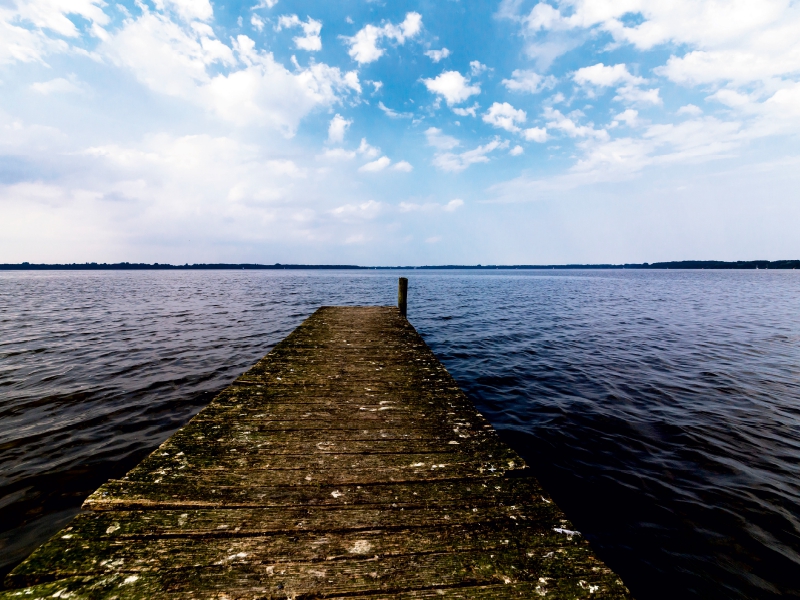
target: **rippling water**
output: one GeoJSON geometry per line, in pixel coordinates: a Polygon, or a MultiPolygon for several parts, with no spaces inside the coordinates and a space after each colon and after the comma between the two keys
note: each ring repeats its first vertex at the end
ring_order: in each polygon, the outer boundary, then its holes
{"type": "MultiPolygon", "coordinates": [[[[800,597],[800,273],[765,271],[572,271],[411,272],[408,317],[478,406],[529,461],[538,477],[610,566],[619,572],[638,599],[800,597]]],[[[121,476],[322,304],[394,304],[398,272],[211,271],[199,272],[0,272],[0,575],[75,516],[84,497],[108,478],[121,476]]]]}

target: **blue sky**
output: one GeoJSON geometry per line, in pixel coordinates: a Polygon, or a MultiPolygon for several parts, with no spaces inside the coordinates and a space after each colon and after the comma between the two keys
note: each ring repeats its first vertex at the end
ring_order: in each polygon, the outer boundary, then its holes
{"type": "Polygon", "coordinates": [[[800,4],[769,0],[644,2],[639,0],[535,2],[512,0],[497,2],[336,2],[165,0],[106,2],[99,0],[1,0],[0,11],[0,261],[286,262],[384,264],[628,262],[691,259],[800,258],[800,4]]]}

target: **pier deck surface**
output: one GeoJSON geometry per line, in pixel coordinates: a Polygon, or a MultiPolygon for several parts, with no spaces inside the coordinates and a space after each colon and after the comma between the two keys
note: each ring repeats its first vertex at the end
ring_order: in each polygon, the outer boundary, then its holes
{"type": "Polygon", "coordinates": [[[83,513],[8,575],[2,598],[435,598],[631,598],[620,579],[602,563],[532,476],[520,456],[502,443],[489,423],[480,415],[408,321],[393,307],[322,307],[121,480],[108,481],[85,501],[83,513]]]}

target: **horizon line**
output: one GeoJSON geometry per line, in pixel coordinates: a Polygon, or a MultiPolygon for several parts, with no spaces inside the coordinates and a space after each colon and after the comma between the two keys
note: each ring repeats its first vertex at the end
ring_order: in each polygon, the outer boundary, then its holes
{"type": "Polygon", "coordinates": [[[198,263],[178,265],[167,263],[132,263],[128,262],[108,263],[87,262],[83,263],[0,263],[0,271],[45,270],[499,270],[614,269],[684,269],[688,270],[775,269],[786,270],[800,268],[800,260],[791,259],[774,261],[764,260],[736,261],[700,260],[666,261],[650,263],[615,263],[533,264],[519,264],[499,265],[495,264],[455,265],[422,265],[372,266],[337,264],[288,264],[276,263],[272,264],[250,263],[198,263]]]}

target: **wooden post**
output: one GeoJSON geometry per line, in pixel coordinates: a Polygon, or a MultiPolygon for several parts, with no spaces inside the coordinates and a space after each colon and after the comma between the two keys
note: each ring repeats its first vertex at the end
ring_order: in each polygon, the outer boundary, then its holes
{"type": "Polygon", "coordinates": [[[402,316],[405,317],[407,316],[407,299],[408,279],[404,277],[400,277],[398,283],[398,307],[402,316]]]}

